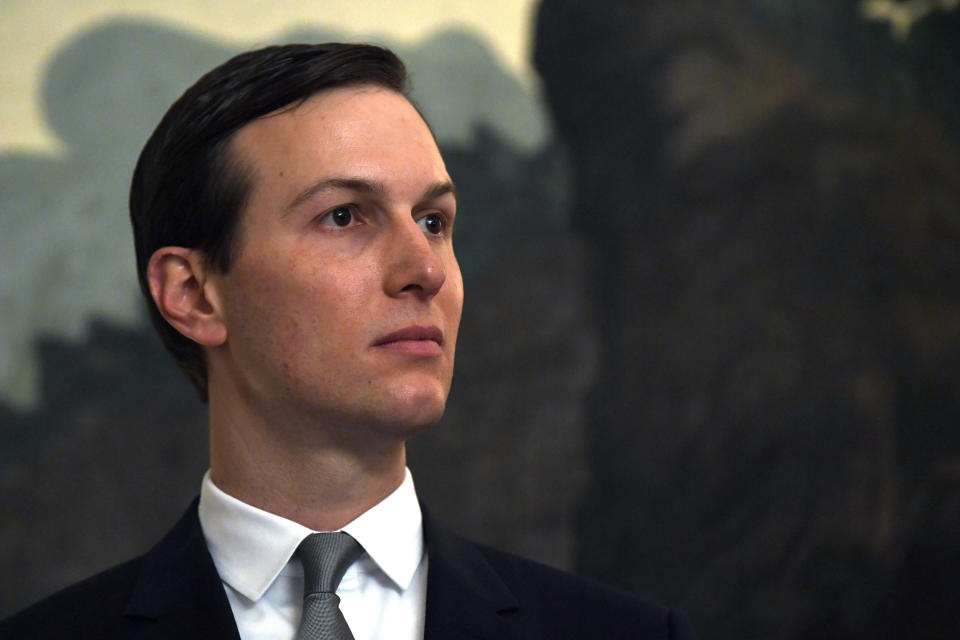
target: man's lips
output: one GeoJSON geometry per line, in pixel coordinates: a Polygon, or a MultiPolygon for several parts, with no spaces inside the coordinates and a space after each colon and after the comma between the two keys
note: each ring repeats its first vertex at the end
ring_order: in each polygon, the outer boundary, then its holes
{"type": "Polygon", "coordinates": [[[422,355],[429,356],[442,354],[443,334],[437,326],[410,326],[386,335],[376,340],[373,346],[413,355],[422,355]]]}

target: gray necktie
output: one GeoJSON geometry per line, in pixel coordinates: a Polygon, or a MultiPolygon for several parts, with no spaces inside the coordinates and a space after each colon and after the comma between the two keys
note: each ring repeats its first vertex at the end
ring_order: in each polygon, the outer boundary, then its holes
{"type": "Polygon", "coordinates": [[[303,610],[297,640],[354,640],[353,636],[339,608],[340,600],[335,591],[346,570],[362,553],[362,546],[347,533],[313,533],[302,541],[296,552],[303,564],[305,576],[303,610]]]}

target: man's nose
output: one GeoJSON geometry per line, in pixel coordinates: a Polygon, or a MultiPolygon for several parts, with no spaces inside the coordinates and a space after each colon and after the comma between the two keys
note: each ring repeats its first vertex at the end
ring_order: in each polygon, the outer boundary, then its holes
{"type": "Polygon", "coordinates": [[[386,266],[385,288],[390,296],[412,295],[425,299],[429,299],[436,295],[446,280],[445,266],[439,254],[439,239],[431,239],[425,231],[421,229],[415,220],[411,217],[395,225],[387,240],[387,252],[389,256],[386,266]]]}

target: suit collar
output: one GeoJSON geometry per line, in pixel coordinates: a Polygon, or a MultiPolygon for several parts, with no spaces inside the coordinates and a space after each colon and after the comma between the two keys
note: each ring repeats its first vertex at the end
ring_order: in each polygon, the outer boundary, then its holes
{"type": "MultiPolygon", "coordinates": [[[[124,614],[130,624],[149,624],[152,628],[146,637],[209,638],[240,639],[223,585],[207,549],[197,514],[196,499],[175,527],[142,560],[142,564],[124,614]]],[[[443,528],[424,509],[423,526],[429,560],[424,640],[520,640],[522,636],[518,622],[520,608],[517,599],[491,566],[479,548],[443,528]]]]}
{"type": "Polygon", "coordinates": [[[223,585],[207,549],[197,515],[197,503],[195,499],[177,525],[150,551],[145,555],[124,614],[131,621],[150,622],[156,637],[201,638],[232,638],[239,640],[239,635],[223,585]]]}
{"type": "Polygon", "coordinates": [[[429,561],[426,609],[425,640],[469,639],[478,640],[488,638],[507,639],[520,637],[519,626],[515,621],[519,611],[519,602],[491,566],[478,547],[439,526],[425,509],[423,523],[429,561]]]}

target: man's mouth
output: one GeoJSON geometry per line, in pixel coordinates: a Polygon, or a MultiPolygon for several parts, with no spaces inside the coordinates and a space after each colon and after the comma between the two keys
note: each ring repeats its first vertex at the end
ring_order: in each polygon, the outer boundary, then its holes
{"type": "Polygon", "coordinates": [[[437,326],[426,326],[414,325],[399,330],[386,335],[376,340],[373,346],[409,355],[424,356],[433,356],[442,354],[443,334],[437,326]]]}

